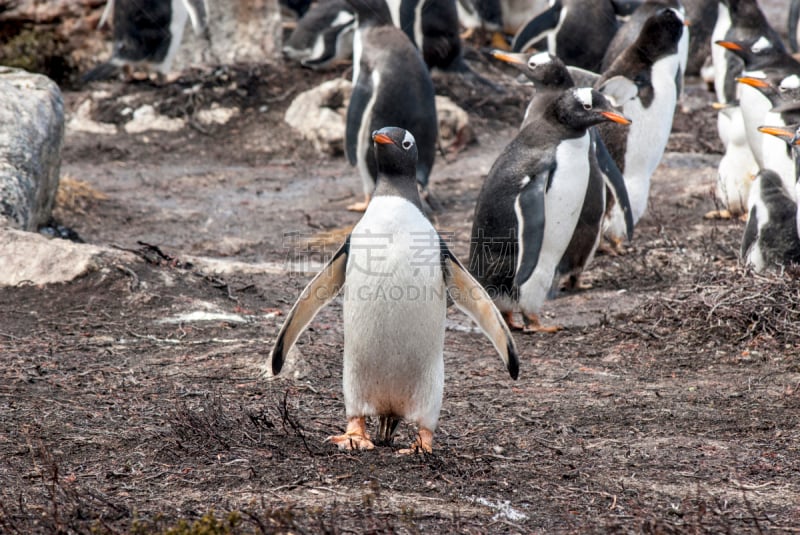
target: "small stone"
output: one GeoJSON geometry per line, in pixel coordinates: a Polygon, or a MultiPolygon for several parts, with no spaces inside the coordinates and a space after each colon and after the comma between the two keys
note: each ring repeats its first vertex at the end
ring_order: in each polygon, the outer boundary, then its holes
{"type": "Polygon", "coordinates": [[[185,125],[185,120],[178,118],[171,118],[158,114],[151,105],[144,105],[133,112],[133,119],[125,124],[124,128],[127,133],[132,134],[141,133],[150,130],[156,130],[172,132],[181,130],[185,125]]]}

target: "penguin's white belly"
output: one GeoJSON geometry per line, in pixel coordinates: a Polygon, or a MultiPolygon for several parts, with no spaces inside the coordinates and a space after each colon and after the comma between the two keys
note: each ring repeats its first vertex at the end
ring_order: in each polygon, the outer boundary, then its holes
{"type": "Polygon", "coordinates": [[[739,107],[726,109],[726,114],[720,113],[718,124],[721,133],[725,130],[725,152],[719,164],[716,191],[716,196],[722,205],[734,214],[741,214],[746,212],[748,199],[753,180],[758,171],[758,166],[747,141],[742,114],[739,107]]]}
{"type": "Polygon", "coordinates": [[[183,34],[189,14],[182,0],[171,0],[171,6],[172,12],[170,26],[170,30],[171,38],[166,55],[160,63],[154,65],[154,69],[163,74],[167,74],[170,71],[173,60],[181,44],[183,34]]]}
{"type": "MultiPolygon", "coordinates": [[[[762,151],[764,163],[764,168],[773,170],[779,175],[783,183],[784,189],[791,194],[793,194],[797,180],[794,160],[784,141],[774,136],[761,133],[762,141],[762,151]]],[[[762,125],[775,126],[786,126],[780,114],[767,112],[764,117],[762,125]]]]}
{"type": "MultiPolygon", "coordinates": [[[[589,180],[589,165],[588,154],[590,137],[587,133],[581,138],[562,141],[557,148],[556,155],[557,166],[549,189],[545,195],[545,217],[544,234],[541,249],[536,267],[529,279],[519,286],[519,305],[523,312],[538,313],[552,286],[557,267],[573,235],[579,219],[589,180]]],[[[518,224],[523,227],[522,214],[517,213],[518,224]]]]}
{"type": "Polygon", "coordinates": [[[772,106],[768,98],[755,88],[743,84],[739,84],[740,88],[739,90],[740,104],[743,114],[746,134],[749,146],[760,168],[764,168],[764,156],[762,148],[764,134],[758,131],[758,127],[764,125],[764,119],[772,106]]]}
{"type": "Polygon", "coordinates": [[[417,208],[401,197],[380,196],[373,199],[366,213],[351,234],[344,296],[344,359],[343,382],[347,416],[393,415],[405,418],[429,429],[435,429],[441,404],[444,378],[443,365],[444,326],[447,296],[441,266],[438,234],[417,208]]]}
{"type": "Polygon", "coordinates": [[[662,157],[671,131],[674,112],[677,100],[675,78],[678,68],[677,55],[661,59],[652,65],[652,83],[654,90],[654,99],[646,109],[638,98],[629,101],[623,105],[623,113],[633,121],[629,128],[625,155],[625,166],[624,177],[632,212],[634,224],[642,217],[647,207],[651,178],[662,157]]]}

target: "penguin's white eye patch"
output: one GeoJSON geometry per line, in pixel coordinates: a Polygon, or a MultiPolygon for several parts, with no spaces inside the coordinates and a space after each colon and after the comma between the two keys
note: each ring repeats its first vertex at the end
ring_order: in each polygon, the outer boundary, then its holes
{"type": "Polygon", "coordinates": [[[414,145],[415,141],[413,136],[410,132],[406,131],[402,142],[401,145],[405,150],[408,150],[414,145]]]}
{"type": "Polygon", "coordinates": [[[751,51],[757,54],[761,52],[772,48],[772,44],[767,38],[762,36],[751,46],[751,51]]]}
{"type": "Polygon", "coordinates": [[[409,140],[405,140],[402,142],[402,146],[405,150],[409,150],[413,145],[413,143],[409,140]]]}
{"type": "Polygon", "coordinates": [[[792,89],[796,89],[800,88],[800,77],[797,75],[790,75],[782,80],[780,84],[780,89],[784,91],[792,89]]]}
{"type": "Polygon", "coordinates": [[[583,88],[575,89],[575,95],[577,99],[582,105],[585,110],[589,110],[592,109],[593,100],[592,95],[592,88],[583,88]]]}

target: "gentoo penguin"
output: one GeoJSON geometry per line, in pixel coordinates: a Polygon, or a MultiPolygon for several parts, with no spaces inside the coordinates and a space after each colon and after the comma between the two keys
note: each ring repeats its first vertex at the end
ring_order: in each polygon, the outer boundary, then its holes
{"type": "Polygon", "coordinates": [[[482,29],[514,35],[527,21],[548,7],[548,0],[458,0],[457,4],[459,21],[463,27],[469,30],[482,29]]]}
{"type": "Polygon", "coordinates": [[[715,107],[718,111],[718,126],[720,137],[725,149],[719,164],[715,189],[715,195],[723,209],[709,211],[703,216],[707,219],[729,219],[746,216],[748,211],[747,202],[752,183],[758,172],[758,166],[750,148],[748,142],[741,110],[737,103],[731,103],[725,104],[715,103],[715,107]]]}
{"type": "MultiPolygon", "coordinates": [[[[791,150],[795,167],[795,174],[796,178],[795,183],[787,188],[786,182],[784,181],[784,190],[790,194],[798,205],[800,204],[800,101],[785,104],[776,109],[787,122],[791,120],[791,124],[784,126],[763,126],[759,129],[762,133],[777,137],[787,144],[791,150]]],[[[800,207],[796,211],[796,232],[800,236],[800,207]]]]}
{"type": "Polygon", "coordinates": [[[558,328],[541,326],[537,316],[554,283],[558,266],[565,253],[577,226],[590,178],[590,127],[604,121],[628,124],[628,119],[613,111],[603,94],[589,88],[571,88],[536,100],[527,122],[494,163],[480,191],[474,214],[470,252],[470,270],[491,295],[510,327],[523,330],[552,332],[558,328]],[[513,314],[518,308],[522,313],[524,326],[514,321],[513,314]]]}
{"type": "Polygon", "coordinates": [[[433,86],[429,72],[418,50],[401,30],[392,25],[388,8],[383,0],[347,0],[356,13],[357,23],[354,39],[353,78],[353,90],[347,111],[345,139],[346,152],[351,165],[357,166],[362,179],[365,201],[347,207],[353,211],[362,211],[366,208],[378,177],[373,144],[369,133],[384,125],[395,125],[408,130],[415,136],[419,155],[417,163],[417,180],[423,191],[427,191],[429,177],[434,161],[438,129],[433,86]]]}
{"type": "Polygon", "coordinates": [[[414,138],[408,131],[394,127],[386,127],[372,134],[380,177],[374,198],[362,218],[325,268],[309,283],[290,312],[277,337],[271,356],[273,374],[279,373],[289,350],[320,308],[333,299],[343,286],[344,348],[343,386],[348,425],[345,433],[328,439],[343,449],[370,449],[374,447],[366,428],[365,417],[379,417],[379,440],[389,443],[400,418],[415,422],[419,427],[418,437],[404,453],[419,451],[430,452],[442,401],[444,377],[443,346],[448,295],[458,307],[478,323],[502,358],[512,378],[518,377],[518,357],[513,339],[500,314],[485,291],[462,266],[423,214],[415,181],[417,149],[414,138]]]}
{"type": "MultiPolygon", "coordinates": [[[[781,69],[766,68],[759,70],[759,78],[743,76],[737,79],[741,83],[756,88],[769,102],[769,109],[762,117],[756,130],[763,132],[761,125],[770,125],[776,127],[784,127],[795,121],[791,118],[786,118],[779,112],[772,111],[784,104],[797,101],[800,97],[800,68],[796,73],[787,75],[787,70],[781,69]]],[[[770,135],[761,137],[762,142],[760,147],[763,161],[763,167],[775,171],[781,178],[787,191],[793,192],[797,179],[794,158],[790,146],[785,143],[783,139],[770,135]]]]}
{"type": "Polygon", "coordinates": [[[328,0],[330,1],[316,3],[298,22],[282,49],[285,56],[306,66],[317,69],[325,68],[338,60],[349,59],[352,54],[352,43],[355,24],[355,16],[345,0],[328,0]]]}
{"type": "Polygon", "coordinates": [[[471,72],[462,57],[462,45],[459,33],[458,13],[456,7],[456,0],[386,0],[393,23],[407,34],[409,38],[420,50],[425,61],[429,68],[437,68],[448,71],[471,72]]]}
{"type": "MultiPolygon", "coordinates": [[[[640,7],[636,9],[630,17],[619,29],[610,43],[602,61],[600,72],[606,71],[614,61],[618,57],[637,39],[646,21],[652,16],[664,9],[673,9],[680,20],[685,21],[685,10],[680,0],[646,0],[640,7]]],[[[687,27],[683,32],[678,44],[678,54],[680,65],[677,83],[679,96],[682,92],[683,80],[688,60],[689,46],[689,28],[687,27]]]]}
{"type": "MultiPolygon", "coordinates": [[[[651,177],[661,159],[669,137],[678,94],[677,81],[680,69],[679,44],[685,25],[673,9],[662,9],[646,20],[638,37],[612,64],[595,84],[595,88],[605,95],[613,105],[621,108],[623,114],[631,119],[632,125],[628,130],[606,122],[598,127],[607,148],[624,177],[635,225],[647,209],[651,177]]],[[[619,244],[626,236],[623,213],[615,206],[608,217],[606,235],[612,242],[619,244]]]]}
{"type": "MultiPolygon", "coordinates": [[[[783,72],[785,77],[794,74],[800,74],[800,63],[788,54],[780,40],[774,41],[765,36],[761,36],[744,41],[721,41],[717,43],[741,58],[745,62],[740,78],[764,78],[764,69],[771,69],[775,72],[783,72]]],[[[748,143],[760,168],[765,168],[762,149],[763,139],[757,128],[763,123],[764,116],[773,107],[768,97],[756,88],[746,84],[739,84],[739,101],[743,116],[748,143]]]]}
{"type": "Polygon", "coordinates": [[[168,73],[175,55],[180,45],[187,19],[190,18],[195,32],[208,40],[207,12],[204,0],[108,0],[98,26],[103,26],[111,14],[113,22],[112,36],[113,40],[112,56],[110,60],[95,67],[82,77],[83,83],[105,79],[115,74],[118,68],[124,66],[145,65],[161,75],[168,73]]]}
{"type": "Polygon", "coordinates": [[[797,203],[784,188],[781,178],[770,169],[762,169],[755,180],[748,203],[749,209],[749,216],[742,241],[741,256],[744,263],[752,266],[756,272],[761,272],[769,268],[777,268],[792,263],[800,263],[800,239],[796,228],[797,203]]]}
{"type": "Polygon", "coordinates": [[[609,0],[551,0],[549,8],[531,19],[516,34],[512,43],[512,51],[524,52],[546,38],[547,50],[568,64],[592,71],[599,71],[605,50],[619,27],[614,4],[609,0]]]}
{"type": "MultiPolygon", "coordinates": [[[[581,284],[580,277],[594,256],[602,234],[602,224],[607,205],[607,195],[613,195],[613,201],[608,202],[621,204],[626,217],[628,235],[632,236],[633,226],[632,216],[623,177],[613,161],[595,129],[591,128],[592,141],[589,151],[590,174],[579,219],[571,240],[558,266],[556,279],[567,278],[565,285],[566,289],[588,288],[586,284],[581,284]]],[[[546,52],[530,55],[493,51],[493,57],[517,67],[533,84],[536,91],[526,111],[522,127],[536,120],[535,114],[531,115],[530,111],[536,108],[537,100],[550,97],[551,93],[565,90],[576,86],[568,68],[560,59],[546,52]]]]}

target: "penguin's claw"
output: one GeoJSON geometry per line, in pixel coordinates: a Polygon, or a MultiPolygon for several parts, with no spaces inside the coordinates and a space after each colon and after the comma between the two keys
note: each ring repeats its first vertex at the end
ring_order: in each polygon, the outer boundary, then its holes
{"type": "Polygon", "coordinates": [[[542,325],[537,314],[527,314],[523,313],[523,318],[525,325],[522,330],[526,333],[538,332],[549,333],[555,333],[563,329],[563,326],[546,326],[542,325]]]}
{"type": "Polygon", "coordinates": [[[432,453],[433,432],[424,428],[420,428],[418,435],[415,441],[411,444],[409,448],[400,449],[397,453],[403,455],[408,455],[416,453],[432,453]]]}
{"type": "Polygon", "coordinates": [[[331,436],[325,440],[336,444],[342,450],[371,450],[375,447],[366,430],[366,422],[364,417],[356,417],[349,419],[346,431],[343,435],[331,436]]]}
{"type": "Polygon", "coordinates": [[[720,210],[713,210],[708,212],[704,215],[704,219],[714,219],[712,220],[725,219],[729,220],[734,217],[731,211],[725,209],[720,210]]]}

